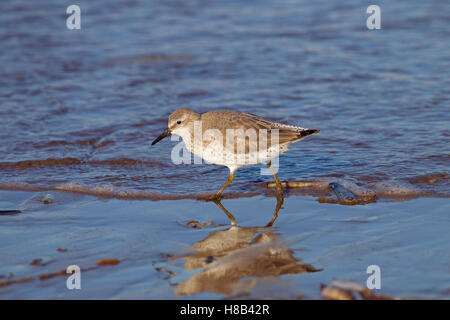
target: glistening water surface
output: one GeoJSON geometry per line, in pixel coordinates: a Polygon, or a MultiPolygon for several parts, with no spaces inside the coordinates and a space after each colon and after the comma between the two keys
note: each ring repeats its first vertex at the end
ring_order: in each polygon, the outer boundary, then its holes
{"type": "MultiPolygon", "coordinates": [[[[289,152],[280,158],[279,179],[284,180],[336,181],[354,188],[376,192],[379,202],[365,206],[351,207],[316,203],[314,198],[302,198],[292,189],[274,226],[293,248],[316,252],[304,262],[324,271],[310,273],[321,280],[354,274],[353,262],[337,261],[347,272],[341,272],[333,266],[325,251],[338,241],[327,228],[339,228],[327,214],[345,215],[336,219],[352,225],[345,241],[358,243],[361,256],[366,238],[362,232],[366,225],[373,239],[404,230],[405,235],[392,235],[393,243],[383,239],[381,247],[366,244],[371,251],[381,248],[380,255],[400,273],[404,263],[395,260],[394,250],[406,261],[411,259],[410,247],[420,242],[424,260],[432,256],[433,281],[417,271],[417,287],[385,281],[390,293],[421,296],[448,297],[448,262],[448,198],[450,194],[450,115],[449,111],[450,83],[450,4],[443,1],[378,2],[382,11],[381,30],[367,30],[366,25],[368,3],[332,1],[78,1],[82,16],[81,30],[67,30],[66,2],[44,1],[4,1],[0,3],[0,121],[0,207],[8,209],[21,209],[24,213],[14,216],[0,216],[1,242],[1,275],[28,276],[21,266],[29,263],[27,249],[39,256],[48,254],[48,243],[36,249],[28,248],[30,239],[41,237],[40,228],[48,228],[79,250],[78,259],[89,257],[94,266],[97,252],[121,255],[126,251],[109,244],[102,236],[115,234],[130,210],[134,212],[126,224],[130,228],[125,234],[133,239],[131,230],[142,228],[147,232],[138,233],[153,249],[149,260],[128,257],[133,268],[145,268],[149,261],[163,263],[159,254],[178,251],[175,247],[145,236],[165,224],[173,240],[180,220],[211,221],[214,205],[181,198],[217,191],[227,178],[228,168],[206,164],[176,165],[170,159],[172,149],[178,142],[167,139],[151,147],[150,142],[166,128],[168,115],[178,107],[189,107],[201,112],[218,109],[247,111],[277,121],[322,130],[319,134],[292,145],[289,152]],[[315,231],[315,242],[304,243],[295,236],[299,229],[315,231]],[[363,218],[364,224],[352,222],[353,213],[362,218],[366,209],[378,211],[374,220],[363,218]],[[122,209],[123,218],[102,219],[113,206],[122,209]],[[294,203],[302,207],[291,211],[301,216],[281,219],[294,203]],[[147,199],[182,199],[178,201],[134,202],[134,198],[147,199]],[[69,223],[85,236],[62,232],[69,223]],[[83,194],[121,198],[100,201],[83,194]],[[382,202],[393,198],[400,200],[416,197],[420,199],[396,203],[382,202]],[[159,221],[144,219],[139,210],[158,217],[159,221]],[[90,228],[95,231],[81,246],[72,238],[87,239],[90,228]],[[428,225],[421,238],[414,237],[423,224],[428,225]],[[307,219],[313,212],[319,216],[326,211],[326,216],[307,219]],[[91,213],[87,216],[79,215],[82,207],[91,213]],[[182,210],[174,216],[159,213],[182,210]],[[83,200],[72,200],[74,190],[83,200]],[[400,224],[396,212],[406,215],[400,224]],[[46,211],[57,213],[53,221],[46,211]],[[378,216],[385,208],[389,214],[378,216]],[[418,209],[431,212],[429,217],[418,209]],[[329,278],[319,278],[328,271],[329,278]]],[[[249,214],[259,215],[261,209],[253,205],[266,201],[275,204],[265,186],[273,177],[260,175],[260,166],[240,169],[226,194],[250,198],[232,200],[237,221],[249,227],[266,225],[249,214]]],[[[99,297],[113,297],[113,280],[99,280],[95,287],[99,297]]],[[[206,229],[180,232],[178,241],[190,247],[206,229]]],[[[40,291],[34,287],[17,291],[19,285],[10,287],[10,296],[40,297],[40,291]]],[[[290,263],[304,257],[295,250],[284,260],[290,263]]],[[[315,296],[318,281],[312,281],[306,295],[315,296]]],[[[41,296],[57,298],[55,286],[41,296]]],[[[131,280],[125,278],[118,290],[130,287],[131,280]]],[[[161,282],[166,291],[163,297],[173,297],[169,287],[161,282]]],[[[56,272],[67,260],[55,269],[51,264],[43,267],[56,272]]],[[[159,297],[144,290],[141,297],[159,297]]],[[[285,286],[272,279],[266,285],[285,286]]],[[[215,293],[233,295],[230,288],[215,293]]],[[[126,296],[137,297],[140,291],[136,290],[126,296]]],[[[291,272],[307,269],[292,266],[291,272]]],[[[358,252],[347,259],[358,259],[358,252]]],[[[286,277],[283,272],[271,276],[286,277]]],[[[122,263],[118,270],[127,270],[122,263]]]]}

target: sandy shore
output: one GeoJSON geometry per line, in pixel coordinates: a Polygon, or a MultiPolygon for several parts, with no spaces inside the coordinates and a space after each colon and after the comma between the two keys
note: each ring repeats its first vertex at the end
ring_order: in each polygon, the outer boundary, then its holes
{"type": "Polygon", "coordinates": [[[448,279],[449,247],[450,239],[447,226],[450,204],[447,198],[420,198],[399,202],[381,202],[350,206],[317,202],[313,197],[288,196],[272,228],[263,228],[271,219],[276,203],[275,198],[264,196],[223,200],[222,204],[236,218],[237,227],[231,227],[229,219],[215,203],[192,200],[165,200],[161,201],[104,199],[93,196],[59,191],[35,192],[0,190],[0,207],[19,209],[21,213],[0,216],[0,297],[4,299],[64,299],[87,298],[123,299],[252,298],[320,298],[320,285],[328,283],[335,278],[354,282],[364,286],[368,277],[366,270],[369,265],[378,265],[381,270],[381,289],[377,293],[403,297],[449,299],[448,279]],[[68,275],[63,271],[70,265],[78,265],[81,269],[81,290],[68,290],[66,286],[68,275]]]}

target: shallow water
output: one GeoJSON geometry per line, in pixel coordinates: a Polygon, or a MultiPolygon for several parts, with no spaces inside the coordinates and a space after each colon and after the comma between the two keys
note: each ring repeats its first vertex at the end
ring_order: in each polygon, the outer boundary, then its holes
{"type": "MultiPolygon", "coordinates": [[[[181,249],[169,240],[189,247],[216,229],[182,229],[176,220],[218,221],[201,214],[204,209],[221,211],[214,204],[194,201],[218,189],[226,180],[228,169],[211,165],[174,165],[170,159],[172,149],[178,142],[167,139],[150,148],[150,143],[167,125],[167,117],[177,107],[191,107],[200,112],[219,109],[247,111],[278,121],[322,130],[319,134],[293,145],[280,159],[279,179],[289,181],[337,182],[358,194],[375,192],[377,203],[351,207],[316,201],[334,196],[330,190],[290,189],[275,230],[263,231],[269,242],[289,243],[282,249],[290,266],[309,264],[325,271],[308,274],[286,275],[262,274],[261,279],[281,288],[286,286],[277,280],[293,281],[294,293],[317,298],[317,284],[337,276],[362,282],[358,272],[365,272],[348,261],[341,269],[332,263],[331,249],[342,244],[327,233],[342,224],[351,232],[338,235],[356,246],[367,246],[398,271],[409,261],[430,271],[413,249],[422,250],[424,260],[431,254],[434,273],[430,276],[416,270],[410,272],[418,282],[411,284],[394,272],[402,280],[386,283],[386,293],[448,298],[448,239],[448,198],[450,194],[449,111],[450,83],[449,4],[439,1],[378,2],[382,10],[382,30],[367,31],[365,6],[358,2],[344,4],[337,1],[263,1],[247,3],[240,1],[131,1],[79,1],[82,13],[82,30],[66,30],[65,5],[52,1],[0,3],[0,66],[0,122],[0,208],[22,210],[22,214],[0,217],[2,262],[0,275],[21,271],[33,254],[51,256],[57,263],[45,270],[56,272],[71,259],[56,256],[54,241],[74,237],[68,244],[77,247],[77,236],[81,244],[73,257],[91,267],[102,255],[128,259],[126,268],[122,262],[115,272],[124,281],[116,287],[109,278],[92,276],[93,286],[79,294],[85,297],[174,297],[171,278],[143,272],[142,279],[127,274],[135,268],[145,270],[158,263],[168,268],[162,253],[181,254],[181,249]],[[297,228],[317,234],[301,245],[307,251],[291,254],[288,249],[300,245],[302,237],[297,228]],[[364,241],[365,236],[351,233],[367,232],[381,243],[364,241]],[[366,214],[377,216],[386,210],[389,219],[367,219],[366,214]],[[304,207],[300,216],[286,213],[294,206],[304,207]],[[160,229],[168,232],[160,238],[145,238],[160,229]],[[418,243],[421,223],[429,228],[423,231],[426,241],[418,243]],[[367,223],[359,224],[346,221],[355,215],[367,223]],[[135,255],[128,256],[127,246],[137,246],[135,255]],[[326,216],[309,220],[305,217],[325,212],[326,216]],[[148,286],[161,289],[161,296],[150,292],[148,286]],[[136,201],[132,199],[166,200],[160,202],[136,201]],[[299,282],[309,283],[298,293],[299,282]],[[67,224],[76,229],[65,235],[67,224]],[[126,228],[120,236],[114,233],[126,228]]],[[[245,212],[250,215],[243,220],[247,227],[260,227],[260,201],[275,202],[265,184],[274,178],[260,175],[260,166],[239,169],[225,197],[243,198],[223,201],[233,214],[245,212]]],[[[9,297],[69,297],[52,284],[42,290],[23,284],[0,288],[9,297]]],[[[362,249],[356,248],[347,259],[363,259],[362,249]]],[[[189,273],[177,271],[176,284],[187,280],[189,273]]],[[[217,295],[236,295],[241,289],[234,287],[217,295]]],[[[247,294],[258,296],[258,289],[247,294]]],[[[345,253],[353,250],[349,243],[345,253]]],[[[217,296],[205,292],[203,297],[217,296]]]]}

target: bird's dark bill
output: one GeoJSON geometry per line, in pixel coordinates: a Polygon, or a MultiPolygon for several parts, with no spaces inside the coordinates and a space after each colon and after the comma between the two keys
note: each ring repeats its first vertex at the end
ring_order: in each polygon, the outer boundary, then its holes
{"type": "Polygon", "coordinates": [[[169,129],[167,129],[153,141],[151,145],[154,145],[155,144],[164,138],[171,135],[171,133],[169,129]]]}

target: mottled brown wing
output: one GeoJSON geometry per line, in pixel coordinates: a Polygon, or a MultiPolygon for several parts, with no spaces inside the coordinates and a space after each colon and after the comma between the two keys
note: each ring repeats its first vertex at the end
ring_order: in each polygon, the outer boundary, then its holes
{"type": "Polygon", "coordinates": [[[268,140],[271,141],[271,136],[272,130],[278,130],[279,144],[283,144],[288,142],[292,142],[300,138],[301,138],[300,132],[303,128],[281,124],[267,120],[256,115],[249,113],[241,113],[244,115],[240,118],[247,122],[247,118],[251,122],[255,124],[255,129],[268,129],[268,140]]]}
{"type": "Polygon", "coordinates": [[[302,138],[301,131],[302,128],[293,126],[291,127],[269,121],[256,115],[244,112],[228,111],[214,111],[209,113],[205,119],[202,119],[204,127],[203,129],[213,128],[218,129],[223,132],[223,141],[225,148],[227,147],[226,134],[225,135],[226,129],[241,130],[245,133],[249,133],[251,136],[245,136],[245,148],[242,147],[242,139],[235,138],[233,142],[234,152],[237,153],[244,150],[245,154],[248,154],[250,150],[262,150],[264,147],[269,148],[272,144],[272,135],[275,134],[273,130],[278,130],[278,144],[282,144],[295,141],[302,138]],[[216,121],[212,121],[209,119],[215,119],[216,121]],[[220,122],[216,120],[220,118],[220,122]]]}

